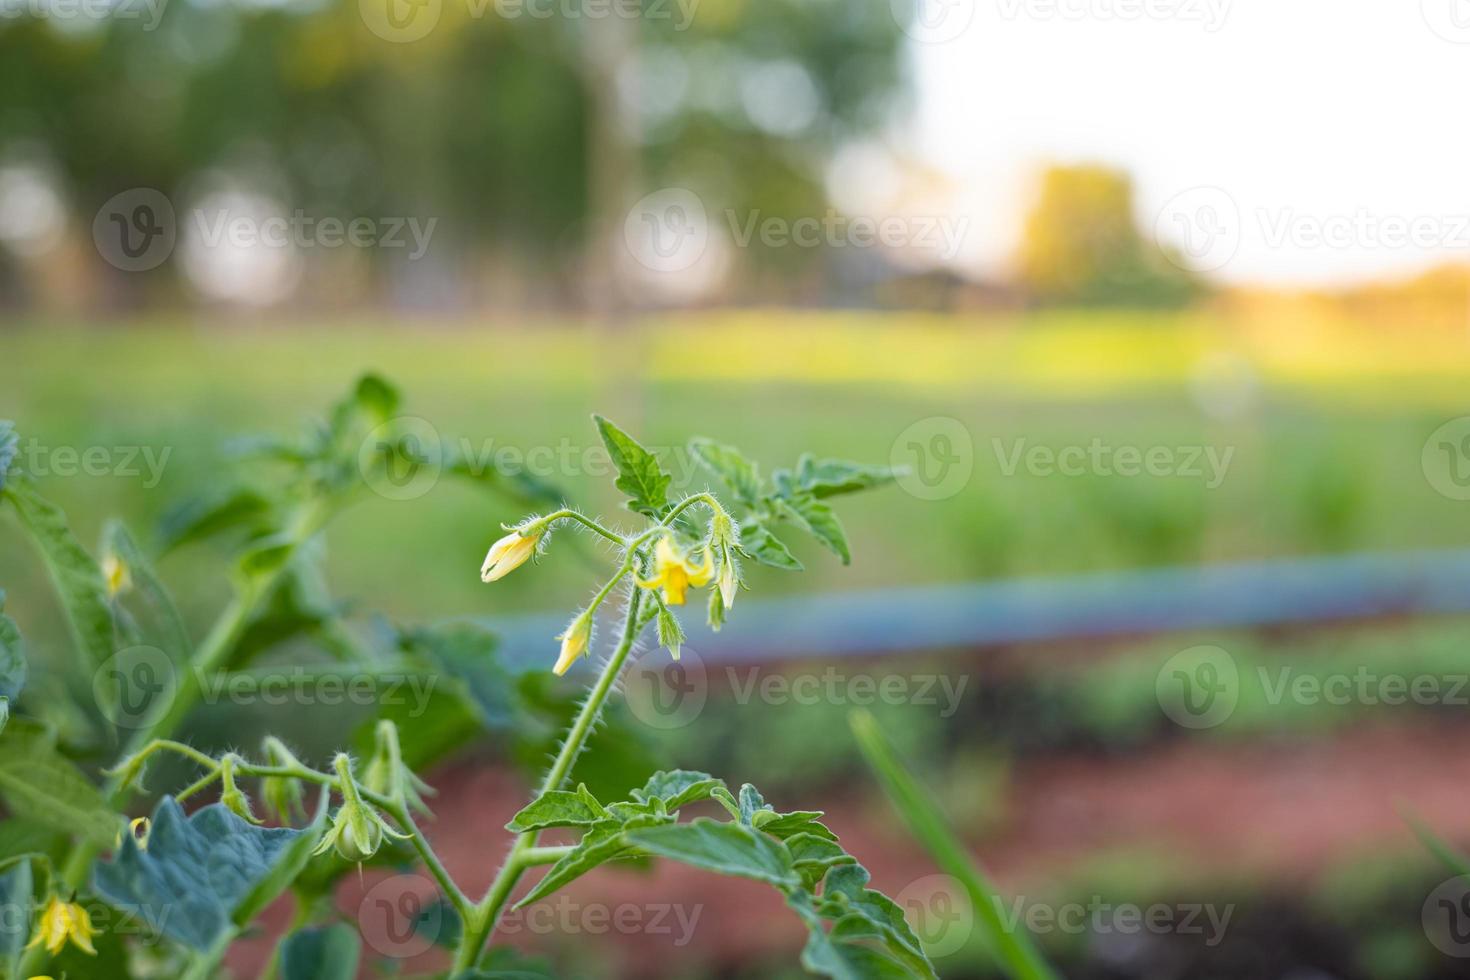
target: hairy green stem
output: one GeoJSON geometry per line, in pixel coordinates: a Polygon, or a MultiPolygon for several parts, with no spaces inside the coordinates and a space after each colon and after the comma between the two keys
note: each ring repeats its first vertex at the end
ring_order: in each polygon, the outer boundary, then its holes
{"type": "MultiPolygon", "coordinates": [[[[460,945],[456,953],[450,976],[473,968],[490,938],[513,889],[526,869],[541,863],[548,852],[558,849],[535,847],[539,832],[531,831],[519,835],[482,900],[465,919],[460,945]]],[[[544,778],[538,796],[559,788],[565,781],[590,734],[632,648],[637,634],[641,591],[635,588],[629,599],[621,639],[585,701],[553,764],[544,778]]],[[[632,555],[630,551],[619,578],[631,567],[632,555]]]]}
{"type": "Polygon", "coordinates": [[[584,526],[595,533],[620,546],[626,545],[626,541],[622,536],[571,508],[565,508],[543,517],[534,522],[547,527],[559,520],[572,520],[584,526]]]}

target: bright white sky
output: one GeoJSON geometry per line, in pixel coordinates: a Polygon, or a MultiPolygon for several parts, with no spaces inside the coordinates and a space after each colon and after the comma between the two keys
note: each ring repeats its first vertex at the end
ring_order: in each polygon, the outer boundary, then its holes
{"type": "Polygon", "coordinates": [[[903,140],[960,184],[973,223],[966,237],[967,257],[993,267],[1012,251],[1036,170],[1048,160],[1108,162],[1135,175],[1141,224],[1149,229],[1174,195],[1205,184],[1223,189],[1177,200],[1165,228],[1191,218],[1226,230],[1204,255],[1219,277],[1238,282],[1331,283],[1410,272],[1470,253],[1470,140],[1470,0],[924,0],[934,32],[912,42],[920,99],[916,128],[903,140]],[[1146,4],[1167,15],[1124,20],[1117,12],[1146,4]],[[1313,230],[1337,236],[1335,245],[1315,242],[1313,230]],[[958,37],[942,41],[968,18],[958,37]],[[1240,214],[1232,232],[1231,202],[1240,214]]]}

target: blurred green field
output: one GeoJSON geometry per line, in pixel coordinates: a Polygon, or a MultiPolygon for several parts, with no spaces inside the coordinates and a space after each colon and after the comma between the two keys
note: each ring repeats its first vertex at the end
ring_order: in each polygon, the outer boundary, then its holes
{"type": "MultiPolygon", "coordinates": [[[[43,476],[46,491],[66,507],[84,541],[94,540],[105,516],[122,515],[144,538],[169,506],[228,474],[228,440],[255,433],[290,435],[327,407],[362,370],[379,370],[404,388],[406,409],[477,453],[541,451],[537,472],[576,502],[616,513],[604,479],[583,472],[596,438],[586,416],[603,411],[654,446],[674,447],[698,433],[736,444],[767,467],[792,464],[801,448],[871,462],[910,461],[896,440],[911,424],[933,416],[958,419],[972,438],[974,471],[967,484],[946,500],[923,500],[897,487],[853,501],[848,522],[857,560],[847,570],[809,547],[799,553],[810,569],[785,588],[823,590],[1363,550],[1470,545],[1460,505],[1433,490],[1419,461],[1426,435],[1454,414],[1470,370],[1458,340],[1368,339],[1351,325],[1324,331],[1321,351],[1275,347],[1270,336],[1203,315],[1060,315],[978,322],[922,316],[743,313],[607,329],[555,323],[515,329],[214,326],[79,330],[52,324],[0,334],[0,361],[8,366],[0,409],[48,460],[55,447],[145,447],[170,453],[156,488],[143,475],[43,476]],[[1109,447],[1203,447],[1232,455],[1217,488],[1206,477],[1006,472],[1016,448],[1086,446],[1096,440],[1109,447]]],[[[417,500],[368,500],[346,516],[331,537],[330,566],[337,591],[389,616],[431,617],[555,608],[587,577],[577,561],[562,558],[487,592],[475,572],[501,521],[518,517],[514,505],[446,479],[417,500]]],[[[0,577],[21,617],[35,617],[36,563],[1,522],[0,577]]],[[[210,556],[184,552],[164,565],[207,605],[225,587],[202,573],[210,556]]],[[[706,477],[677,452],[667,457],[680,489],[702,489],[706,477]]]]}

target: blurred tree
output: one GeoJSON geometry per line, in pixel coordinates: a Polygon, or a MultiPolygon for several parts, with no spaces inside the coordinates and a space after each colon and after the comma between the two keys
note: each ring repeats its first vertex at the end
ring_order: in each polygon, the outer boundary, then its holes
{"type": "Polygon", "coordinates": [[[1045,303],[1082,305],[1179,306],[1191,301],[1203,287],[1199,280],[1140,233],[1135,220],[1132,184],[1126,174],[1102,165],[1050,167],[1042,176],[1040,195],[1026,222],[1018,258],[1018,279],[1035,300],[1045,303]]]}
{"type": "MultiPolygon", "coordinates": [[[[390,43],[367,29],[358,0],[276,4],[154,0],[162,14],[150,30],[145,16],[83,23],[34,15],[0,22],[0,165],[21,150],[43,160],[56,177],[81,236],[99,207],[117,192],[138,186],[160,189],[182,210],[221,180],[316,216],[439,216],[434,251],[453,257],[449,278],[476,284],[486,273],[535,282],[544,295],[577,295],[599,266],[595,229],[607,236],[633,198],[660,185],[688,186],[707,198],[712,217],[734,207],[779,216],[823,214],[822,170],[841,141],[870,132],[885,120],[901,78],[901,33],[886,1],[648,0],[636,18],[618,14],[631,6],[587,0],[439,0],[434,29],[413,43],[390,43]],[[608,17],[625,17],[611,32],[608,17]]],[[[390,263],[397,257],[379,253],[352,260],[390,263]]],[[[126,0],[121,9],[147,11],[144,0],[126,0]]],[[[775,267],[799,276],[799,260],[775,267]]]]}

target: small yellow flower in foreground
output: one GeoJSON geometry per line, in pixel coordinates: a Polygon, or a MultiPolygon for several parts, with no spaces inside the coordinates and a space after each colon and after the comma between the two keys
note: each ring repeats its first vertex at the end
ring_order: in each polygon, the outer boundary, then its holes
{"type": "Polygon", "coordinates": [[[590,638],[591,626],[590,609],[578,615],[557,638],[561,641],[560,655],[553,669],[554,674],[560,676],[585,652],[590,638]]]}
{"type": "Polygon", "coordinates": [[[481,575],[483,581],[488,583],[498,580],[521,565],[533,555],[543,532],[538,530],[527,536],[515,530],[495,542],[490,549],[482,566],[481,575]]]}
{"type": "Polygon", "coordinates": [[[709,550],[705,551],[703,564],[699,566],[692,565],[687,556],[678,553],[668,537],[660,539],[655,549],[655,575],[647,581],[640,580],[638,584],[645,588],[662,588],[664,600],[668,605],[681,605],[685,603],[688,586],[700,587],[708,583],[713,575],[712,559],[709,550]]]}
{"type": "Polygon", "coordinates": [[[62,901],[54,894],[43,911],[37,924],[35,935],[27,946],[27,950],[43,943],[49,953],[55,955],[60,952],[68,940],[89,955],[97,955],[91,940],[97,933],[86,910],[79,904],[62,901]]]}
{"type": "Polygon", "coordinates": [[[129,589],[131,585],[131,575],[127,564],[114,554],[106,554],[101,563],[101,568],[107,593],[110,598],[115,597],[129,589]]]}

